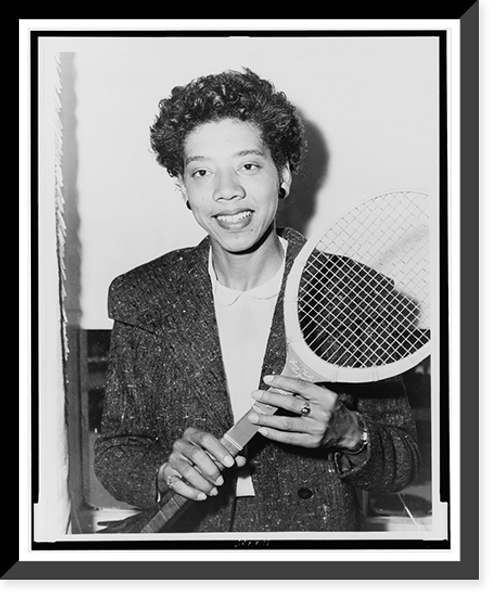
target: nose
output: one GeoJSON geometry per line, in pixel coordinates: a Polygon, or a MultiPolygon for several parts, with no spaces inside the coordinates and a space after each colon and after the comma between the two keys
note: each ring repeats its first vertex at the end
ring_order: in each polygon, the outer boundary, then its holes
{"type": "Polygon", "coordinates": [[[245,190],[234,173],[230,172],[221,172],[217,174],[213,195],[215,201],[223,201],[236,200],[245,197],[245,190]]]}

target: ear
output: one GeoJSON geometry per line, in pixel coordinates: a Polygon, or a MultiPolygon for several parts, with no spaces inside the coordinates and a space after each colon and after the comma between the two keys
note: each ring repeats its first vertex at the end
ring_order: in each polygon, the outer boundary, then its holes
{"type": "Polygon", "coordinates": [[[292,179],[292,174],[288,163],[280,170],[280,186],[285,192],[285,198],[289,195],[291,187],[292,179]]]}
{"type": "Polygon", "coordinates": [[[184,202],[188,202],[187,190],[186,189],[182,176],[177,176],[175,179],[175,187],[180,191],[183,198],[184,202]]]}

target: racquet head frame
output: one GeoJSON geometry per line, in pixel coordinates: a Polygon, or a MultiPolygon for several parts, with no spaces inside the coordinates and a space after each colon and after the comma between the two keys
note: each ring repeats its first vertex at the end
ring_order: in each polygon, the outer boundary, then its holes
{"type": "MultiPolygon", "coordinates": [[[[430,334],[402,357],[392,359],[376,364],[360,366],[348,366],[324,359],[311,349],[304,336],[299,316],[300,289],[304,270],[312,254],[317,252],[318,245],[332,229],[332,225],[340,222],[353,211],[364,210],[368,214],[374,206],[387,202],[389,207],[400,200],[415,204],[423,216],[419,225],[407,224],[408,231],[404,229],[397,235],[403,237],[411,233],[412,228],[427,229],[421,237],[420,246],[427,244],[427,252],[430,253],[429,242],[429,199],[427,193],[414,190],[394,190],[373,196],[339,211],[325,228],[310,237],[296,258],[287,280],[284,299],[284,312],[287,336],[288,353],[294,375],[313,381],[324,381],[348,383],[372,382],[396,376],[416,366],[431,353],[430,334]]],[[[392,243],[391,235],[389,231],[387,243],[392,243]]],[[[427,267],[431,264],[428,258],[424,263],[427,267]]],[[[391,273],[385,273],[382,277],[391,277],[391,273]]],[[[412,260],[411,249],[407,257],[412,260]]],[[[427,289],[426,304],[430,295],[427,289]]],[[[427,282],[431,274],[427,274],[427,282]]]]}

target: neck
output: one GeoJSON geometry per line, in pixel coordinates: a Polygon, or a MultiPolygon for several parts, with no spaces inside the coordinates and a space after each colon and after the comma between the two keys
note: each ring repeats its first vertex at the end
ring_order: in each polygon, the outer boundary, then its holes
{"type": "Polygon", "coordinates": [[[218,281],[224,286],[235,290],[246,291],[263,284],[271,279],[276,273],[280,267],[284,258],[284,254],[282,246],[274,230],[258,247],[247,253],[228,253],[218,246],[212,245],[212,255],[213,267],[218,281]]]}

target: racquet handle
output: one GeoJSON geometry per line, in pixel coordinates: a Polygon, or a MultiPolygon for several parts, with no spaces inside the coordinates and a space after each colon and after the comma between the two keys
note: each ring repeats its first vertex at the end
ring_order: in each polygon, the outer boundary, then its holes
{"type": "MultiPolygon", "coordinates": [[[[106,528],[98,533],[157,533],[161,531],[166,531],[166,526],[171,526],[196,502],[172,491],[168,491],[154,507],[120,521],[109,523],[106,528]]],[[[246,414],[224,434],[220,441],[233,458],[237,456],[251,439],[258,432],[258,428],[248,420],[249,413],[256,412],[261,414],[272,415],[278,408],[256,401],[246,414]]]]}
{"type": "MultiPolygon", "coordinates": [[[[241,452],[245,446],[253,437],[258,431],[258,427],[251,423],[248,419],[249,414],[254,412],[266,415],[271,415],[275,413],[278,408],[259,402],[255,402],[248,412],[235,424],[226,432],[220,441],[223,446],[228,450],[232,457],[236,457],[241,452]]],[[[270,389],[276,392],[282,392],[275,389],[270,389]]]]}
{"type": "MultiPolygon", "coordinates": [[[[153,507],[122,520],[104,524],[107,527],[98,533],[157,533],[161,531],[167,532],[169,527],[173,526],[176,520],[182,516],[193,504],[198,502],[187,498],[172,491],[168,491],[153,507]]],[[[278,411],[276,407],[256,401],[252,406],[223,436],[219,441],[233,458],[240,454],[244,447],[258,431],[258,427],[247,420],[250,413],[255,412],[266,415],[271,415],[278,411]]],[[[286,366],[281,374],[293,377],[299,377],[313,382],[315,374],[308,370],[305,365],[300,363],[289,347],[286,366]]],[[[279,389],[269,387],[270,391],[286,395],[292,393],[279,389]]]]}

